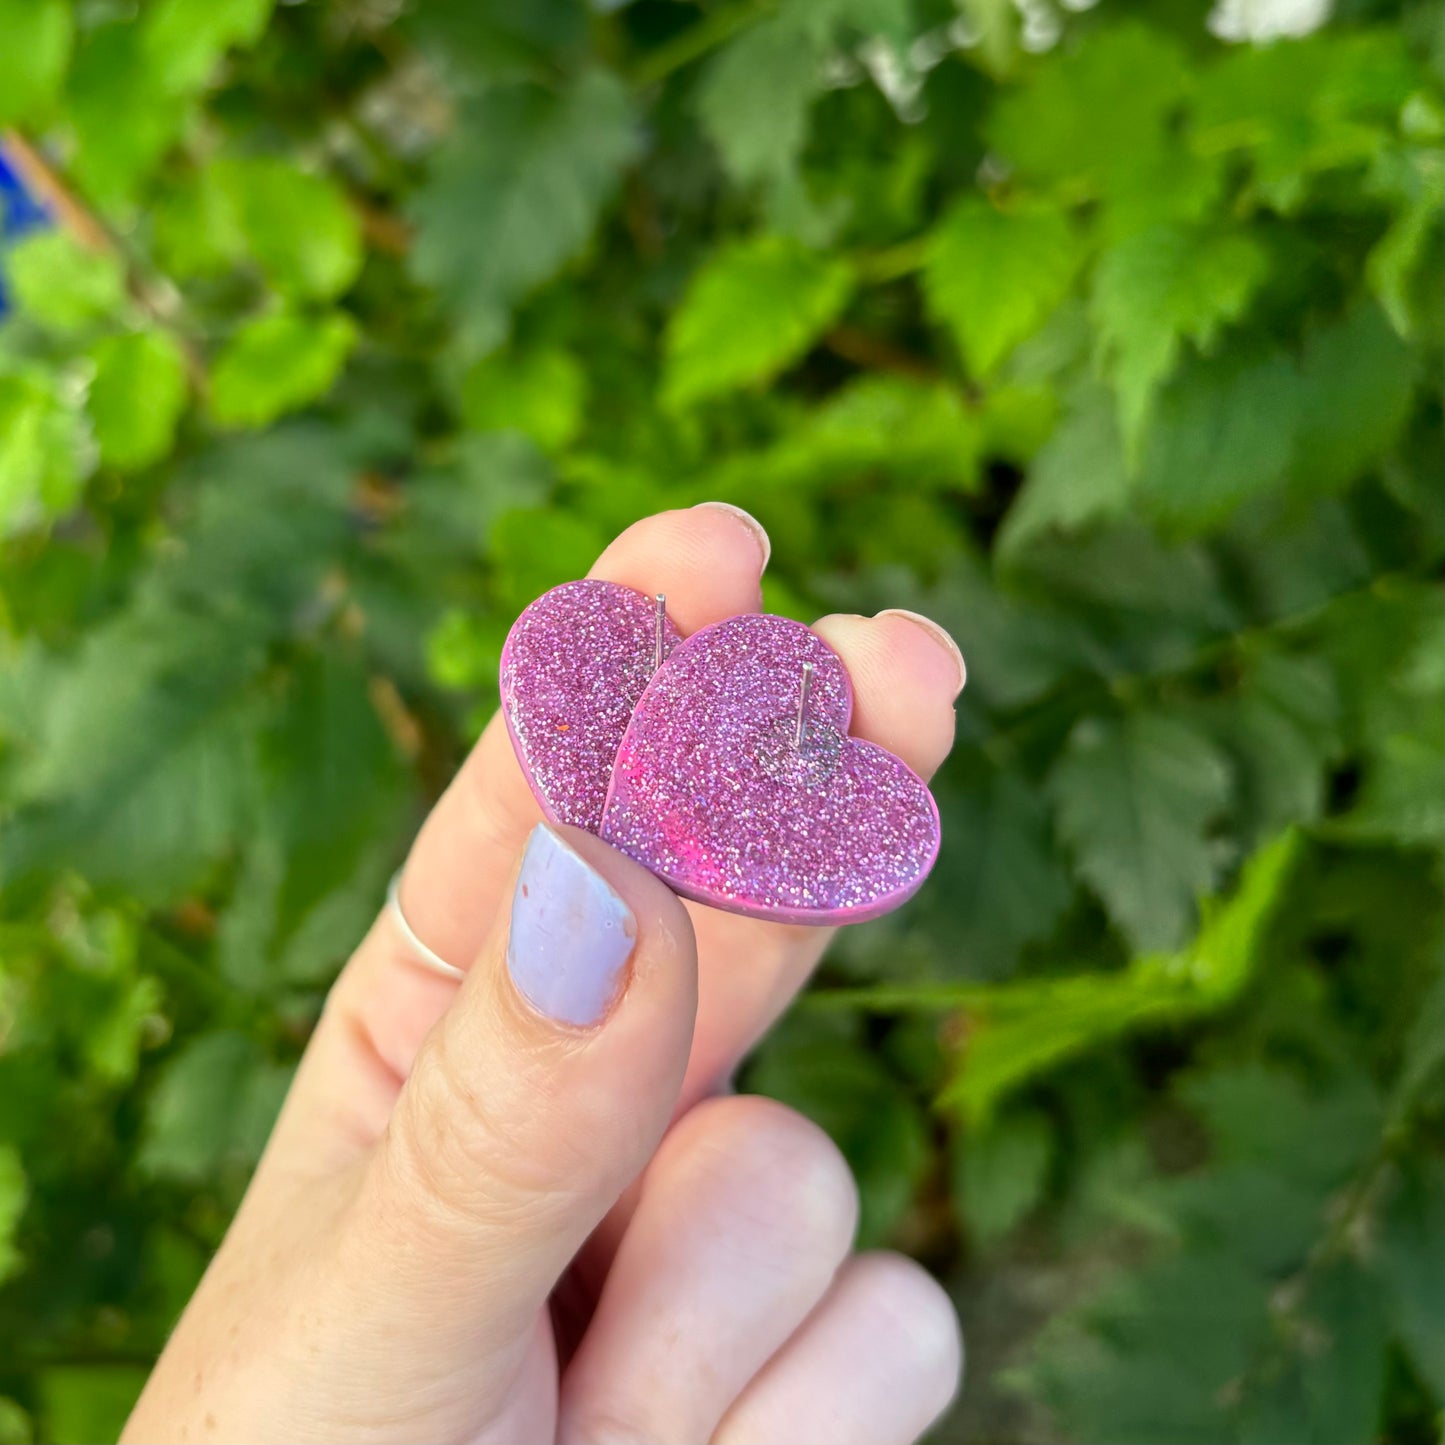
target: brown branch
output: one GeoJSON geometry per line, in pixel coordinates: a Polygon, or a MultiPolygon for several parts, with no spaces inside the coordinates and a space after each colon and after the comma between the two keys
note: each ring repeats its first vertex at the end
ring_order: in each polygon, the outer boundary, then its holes
{"type": "Polygon", "coordinates": [[[56,214],[65,230],[90,249],[117,257],[123,266],[129,293],[149,318],[173,337],[182,350],[192,385],[203,396],[208,382],[203,358],[190,336],[177,324],[173,314],[181,304],[179,288],[170,280],[149,270],[123,243],[111,227],[83,200],[76,187],[21,133],[11,130],[3,132],[4,145],[22,179],[56,214]]]}
{"type": "Polygon", "coordinates": [[[845,324],[834,328],[824,337],[824,345],[841,358],[867,369],[887,371],[921,380],[937,380],[941,374],[931,362],[861,328],[845,324]]]}

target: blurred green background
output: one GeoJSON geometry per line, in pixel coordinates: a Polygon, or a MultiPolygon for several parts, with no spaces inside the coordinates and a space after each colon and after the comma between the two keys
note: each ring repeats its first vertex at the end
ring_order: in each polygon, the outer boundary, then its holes
{"type": "Polygon", "coordinates": [[[53,223],[11,212],[0,377],[0,1441],[110,1439],[235,1205],[331,977],[373,913],[419,819],[494,706],[499,644],[517,611],[643,513],[718,496],[752,509],[773,533],[768,606],[794,615],[908,605],[944,620],[970,659],[956,754],[937,782],[946,844],[933,882],[901,915],[850,932],[742,1079],[808,1110],[838,1137],[861,1180],[865,1238],[917,1253],[957,1297],[972,1352],[966,1393],[939,1438],[973,1442],[1423,1442],[1440,1440],[1445,1328],[1441,834],[1445,834],[1440,7],[1365,0],[1145,0],[641,0],[593,7],[557,0],[0,0],[3,154],[53,223]]]}

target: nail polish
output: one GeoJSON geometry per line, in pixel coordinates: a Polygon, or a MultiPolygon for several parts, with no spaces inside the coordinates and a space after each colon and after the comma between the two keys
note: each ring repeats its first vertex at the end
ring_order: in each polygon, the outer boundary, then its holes
{"type": "Polygon", "coordinates": [[[609,884],[547,825],[534,827],[526,845],[513,899],[506,963],[515,986],[537,1011],[562,1024],[578,1027],[594,1026],[605,1017],[620,990],[636,939],[636,922],[630,910],[609,884]]]}

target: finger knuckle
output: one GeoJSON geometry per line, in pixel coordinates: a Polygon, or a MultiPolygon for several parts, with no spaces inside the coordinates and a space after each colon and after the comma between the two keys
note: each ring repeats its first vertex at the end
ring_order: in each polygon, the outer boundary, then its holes
{"type": "Polygon", "coordinates": [[[743,1187],[729,1191],[729,1197],[745,1199],[760,1225],[772,1233],[786,1235],[790,1248],[835,1265],[850,1246],[858,1219],[858,1191],[851,1171],[837,1145],[819,1126],[788,1106],[762,1096],[738,1096],[713,1100],[695,1109],[685,1122],[689,1132],[679,1141],[693,1169],[740,1181],[743,1187]]]}
{"type": "Polygon", "coordinates": [[[391,1172],[405,1194],[433,1210],[479,1223],[500,1224],[566,1207],[574,1192],[569,1183],[579,1172],[569,1167],[566,1136],[553,1137],[543,1148],[504,1100],[488,1089],[455,1056],[455,1041],[444,1026],[431,1038],[401,1096],[387,1132],[384,1151],[391,1172]]]}

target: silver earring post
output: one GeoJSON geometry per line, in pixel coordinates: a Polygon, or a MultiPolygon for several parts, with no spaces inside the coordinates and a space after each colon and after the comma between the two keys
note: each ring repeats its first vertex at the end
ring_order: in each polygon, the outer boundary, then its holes
{"type": "Polygon", "coordinates": [[[814,664],[810,662],[803,662],[802,667],[800,692],[794,740],[794,747],[801,750],[807,731],[807,709],[814,670],[814,664]]]}
{"type": "Polygon", "coordinates": [[[664,659],[666,610],[666,595],[658,592],[655,596],[655,627],[654,672],[661,668],[664,659]]]}

